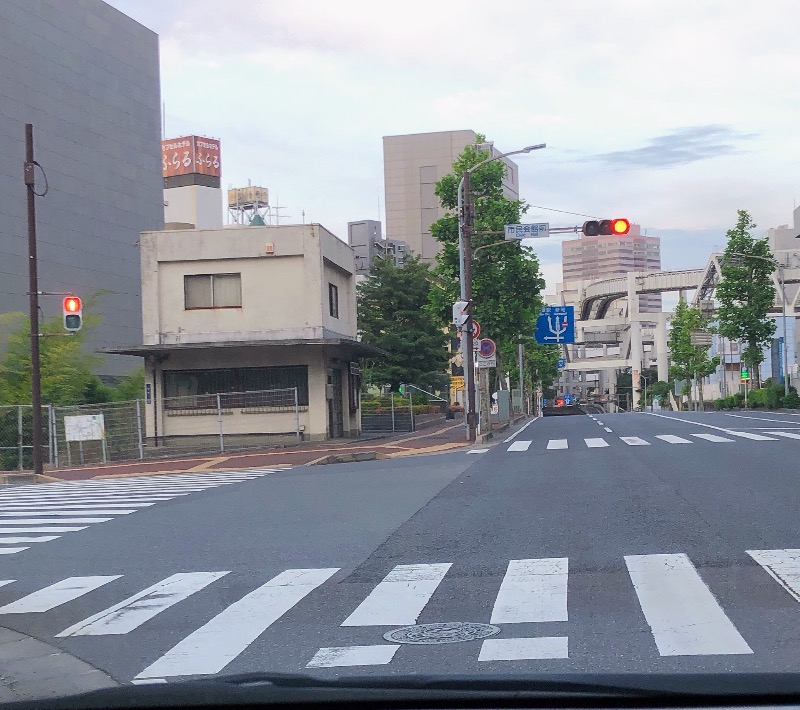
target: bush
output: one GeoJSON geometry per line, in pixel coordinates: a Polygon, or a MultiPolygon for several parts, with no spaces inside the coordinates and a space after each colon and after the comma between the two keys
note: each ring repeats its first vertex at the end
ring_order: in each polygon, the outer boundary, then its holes
{"type": "Polygon", "coordinates": [[[794,409],[800,408],[800,397],[797,392],[793,387],[789,393],[784,399],[783,406],[787,408],[794,409]]]}
{"type": "Polygon", "coordinates": [[[781,406],[781,401],[783,398],[783,387],[779,390],[775,387],[771,387],[766,390],[766,405],[768,408],[775,409],[781,406]]]}
{"type": "Polygon", "coordinates": [[[765,407],[767,404],[767,394],[768,390],[764,389],[752,390],[748,395],[748,408],[756,408],[765,407]]]}
{"type": "Polygon", "coordinates": [[[744,402],[744,394],[740,392],[736,392],[732,397],[733,402],[732,405],[734,407],[742,407],[744,402]]]}

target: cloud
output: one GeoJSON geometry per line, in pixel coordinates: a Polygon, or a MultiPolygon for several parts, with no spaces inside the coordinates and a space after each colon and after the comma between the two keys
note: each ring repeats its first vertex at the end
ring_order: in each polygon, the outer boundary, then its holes
{"type": "Polygon", "coordinates": [[[712,125],[681,128],[663,135],[651,138],[645,146],[633,149],[599,154],[595,157],[610,164],[650,167],[667,167],[687,164],[739,152],[733,143],[753,139],[757,135],[737,132],[724,125],[712,125]]]}

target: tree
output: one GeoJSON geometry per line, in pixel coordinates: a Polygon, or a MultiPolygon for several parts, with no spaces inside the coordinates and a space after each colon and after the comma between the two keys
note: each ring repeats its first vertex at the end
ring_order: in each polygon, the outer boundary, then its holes
{"type": "Polygon", "coordinates": [[[131,401],[136,399],[140,399],[144,396],[145,382],[145,377],[144,368],[140,366],[120,381],[111,391],[111,399],[118,402],[131,401]]]}
{"type": "Polygon", "coordinates": [[[707,346],[691,345],[691,333],[697,331],[708,330],[710,321],[701,314],[700,309],[689,306],[685,301],[680,300],[674,311],[668,345],[671,363],[671,374],[675,379],[687,380],[696,379],[698,383],[699,405],[703,407],[703,390],[702,379],[714,372],[720,363],[720,357],[709,358],[707,346]]]}
{"type": "MultiPolygon", "coordinates": [[[[538,344],[533,338],[523,338],[523,382],[525,389],[528,394],[532,393],[535,387],[540,385],[543,389],[550,388],[559,375],[558,361],[561,356],[559,347],[555,345],[538,344]]],[[[509,377],[515,387],[519,377],[517,341],[503,344],[502,361],[509,364],[509,377]]]]}
{"type": "MultiPolygon", "coordinates": [[[[625,402],[627,407],[628,397],[631,397],[631,407],[635,408],[632,398],[633,394],[633,380],[631,368],[626,368],[618,372],[616,380],[616,386],[617,406],[622,408],[621,400],[625,402]]],[[[644,403],[644,389],[643,384],[646,383],[648,389],[647,394],[647,402],[652,404],[652,397],[654,393],[649,388],[657,382],[657,368],[643,368],[640,372],[640,396],[638,404],[641,407],[644,403]]]]}
{"type": "Polygon", "coordinates": [[[385,357],[368,359],[364,364],[365,383],[389,384],[394,392],[404,382],[428,387],[441,379],[441,373],[445,371],[449,357],[447,350],[448,334],[427,308],[431,288],[430,273],[419,257],[408,257],[403,267],[397,267],[390,259],[375,259],[372,270],[372,275],[358,286],[358,326],[364,343],[381,348],[388,353],[385,357]]]}
{"type": "MultiPolygon", "coordinates": [[[[502,367],[505,360],[512,367],[513,359],[507,360],[509,345],[515,344],[519,336],[531,333],[542,306],[541,292],[544,286],[536,255],[518,242],[505,242],[502,233],[506,224],[518,223],[528,207],[520,200],[510,200],[503,195],[502,184],[505,168],[503,161],[492,161],[471,173],[471,187],[475,208],[473,240],[473,317],[480,323],[483,333],[496,342],[500,355],[498,359],[498,373],[508,371],[502,367]],[[491,247],[477,251],[482,246],[491,247]]],[[[455,162],[453,173],[443,177],[436,185],[436,193],[443,207],[454,212],[440,219],[431,226],[431,234],[442,246],[434,273],[441,287],[431,291],[431,310],[443,323],[450,319],[452,304],[459,296],[458,221],[456,211],[458,199],[458,184],[465,170],[489,157],[489,153],[468,145],[455,162]]],[[[479,143],[486,139],[478,136],[479,143]]]]}
{"type": "Polygon", "coordinates": [[[775,300],[775,290],[770,278],[775,267],[769,261],[772,257],[767,239],[755,239],[748,231],[756,227],[747,211],[739,209],[737,223],[734,228],[727,231],[728,242],[726,246],[721,280],[716,289],[716,297],[719,302],[719,333],[725,337],[742,342],[745,346],[742,355],[743,361],[755,372],[756,386],[760,386],[760,365],[764,358],[763,349],[769,344],[776,329],[776,322],[767,315],[775,300]]]}

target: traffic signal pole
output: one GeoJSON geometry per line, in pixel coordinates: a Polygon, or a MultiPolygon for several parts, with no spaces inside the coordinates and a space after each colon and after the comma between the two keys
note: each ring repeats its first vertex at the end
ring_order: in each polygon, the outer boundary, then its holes
{"type": "Polygon", "coordinates": [[[31,353],[31,379],[33,472],[37,475],[43,474],[43,435],[41,401],[40,345],[39,320],[39,304],[35,201],[35,171],[33,133],[33,124],[25,124],[25,147],[24,180],[27,190],[28,251],[29,265],[29,311],[31,335],[30,349],[31,353]]]}
{"type": "Polygon", "coordinates": [[[472,202],[470,184],[470,170],[465,170],[463,177],[463,193],[462,214],[458,216],[462,224],[463,250],[464,300],[469,302],[469,317],[466,323],[466,329],[464,341],[464,370],[467,407],[466,405],[467,435],[468,441],[473,442],[477,439],[477,421],[478,415],[476,403],[475,373],[473,343],[472,267],[471,239],[473,230],[472,217],[472,202]]]}

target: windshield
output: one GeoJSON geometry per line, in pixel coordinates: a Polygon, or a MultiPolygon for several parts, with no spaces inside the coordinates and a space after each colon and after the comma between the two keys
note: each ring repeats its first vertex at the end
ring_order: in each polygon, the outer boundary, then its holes
{"type": "Polygon", "coordinates": [[[0,7],[0,362],[0,702],[94,690],[277,673],[332,681],[348,675],[379,686],[390,677],[542,680],[558,676],[798,673],[800,669],[800,493],[796,481],[800,439],[797,350],[800,214],[796,184],[796,3],[696,2],[372,2],[149,0],[5,0],[0,7]]]}

